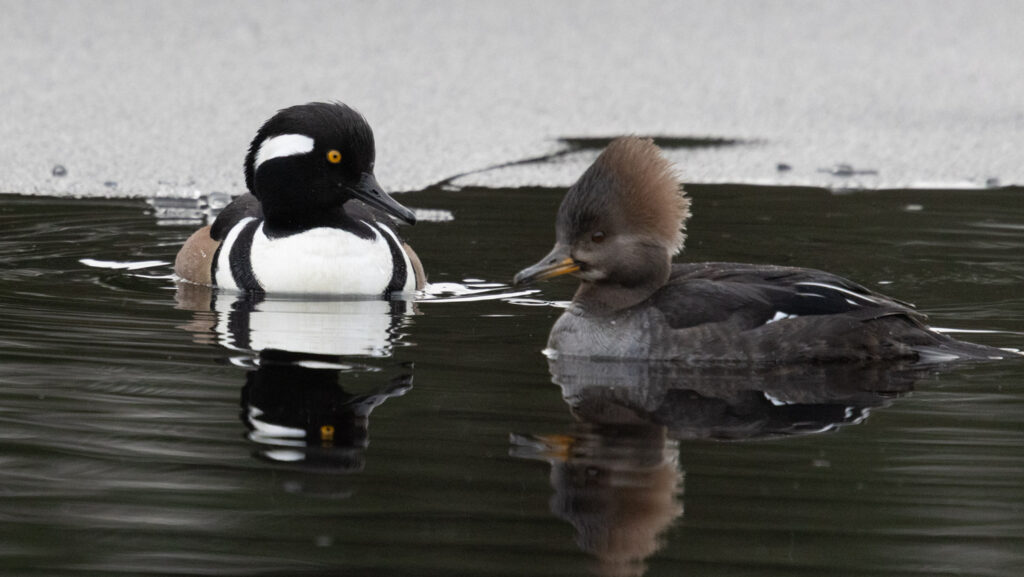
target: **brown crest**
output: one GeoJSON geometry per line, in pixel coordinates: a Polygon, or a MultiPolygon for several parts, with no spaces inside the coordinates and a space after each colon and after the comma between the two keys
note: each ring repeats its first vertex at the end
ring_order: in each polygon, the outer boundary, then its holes
{"type": "Polygon", "coordinates": [[[569,191],[561,211],[561,218],[576,213],[577,218],[588,212],[583,207],[600,210],[612,209],[621,214],[636,230],[651,233],[666,245],[672,255],[681,251],[685,237],[685,222],[689,215],[689,203],[675,170],[651,139],[634,137],[623,137],[612,141],[569,191]]]}

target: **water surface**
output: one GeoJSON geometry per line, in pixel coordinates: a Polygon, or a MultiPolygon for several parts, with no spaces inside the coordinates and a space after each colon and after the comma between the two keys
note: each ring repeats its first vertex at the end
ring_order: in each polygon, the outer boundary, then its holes
{"type": "MultiPolygon", "coordinates": [[[[245,300],[175,287],[168,264],[193,227],[191,210],[141,202],[0,196],[0,572],[13,575],[318,574],[427,575],[1020,575],[1024,556],[1024,362],[1005,362],[946,368],[858,367],[765,373],[680,371],[672,367],[551,363],[541,354],[548,330],[572,292],[572,282],[552,282],[526,294],[506,286],[513,274],[548,251],[560,190],[434,190],[401,197],[432,218],[404,231],[423,259],[435,289],[416,302],[245,300]]],[[[961,337],[1002,347],[1024,347],[1024,192],[915,190],[833,195],[817,189],[696,186],[686,259],[768,262],[826,268],[918,305],[940,327],[974,331],[961,337]]]]}

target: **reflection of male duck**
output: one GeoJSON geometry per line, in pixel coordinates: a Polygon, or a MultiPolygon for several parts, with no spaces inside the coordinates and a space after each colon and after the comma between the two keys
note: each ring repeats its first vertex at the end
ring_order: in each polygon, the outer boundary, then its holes
{"type": "Polygon", "coordinates": [[[564,399],[578,422],[568,435],[513,436],[513,456],[548,461],[555,493],[550,502],[552,513],[574,524],[580,548],[596,558],[598,575],[641,575],[645,560],[660,548],[659,535],[682,514],[682,473],[679,469],[677,440],[709,438],[734,440],[823,431],[864,420],[871,408],[885,405],[893,396],[910,390],[923,369],[902,365],[793,366],[759,370],[712,367],[697,368],[668,363],[598,361],[569,357],[556,357],[548,360],[553,381],[561,387],[564,399]]]}
{"type": "Polygon", "coordinates": [[[412,387],[412,374],[404,374],[370,387],[368,383],[385,381],[377,360],[391,355],[412,304],[403,300],[349,300],[314,298],[285,298],[251,294],[233,295],[194,285],[179,284],[179,304],[195,311],[193,320],[186,326],[197,342],[214,343],[241,354],[241,364],[256,367],[248,372],[241,396],[242,419],[249,430],[248,438],[260,445],[258,456],[280,462],[298,462],[344,472],[361,470],[368,437],[368,419],[372,410],[389,398],[402,395],[412,387]],[[363,375],[359,392],[348,392],[339,382],[340,375],[363,375]]]}
{"type": "Polygon", "coordinates": [[[258,369],[248,372],[241,396],[241,418],[249,430],[248,438],[261,445],[259,456],[274,461],[319,465],[346,472],[362,470],[364,462],[364,451],[368,444],[369,416],[372,410],[391,397],[401,396],[412,388],[412,376],[404,373],[382,385],[357,395],[348,392],[338,384],[339,370],[328,368],[310,368],[304,365],[310,358],[296,358],[292,355],[274,353],[262,357],[258,369]]]}
{"type": "Polygon", "coordinates": [[[318,355],[354,355],[378,357],[390,357],[394,342],[402,338],[401,330],[414,307],[414,303],[405,300],[253,297],[249,295],[232,295],[193,285],[182,284],[178,286],[179,306],[196,311],[194,318],[185,328],[195,334],[196,341],[205,342],[215,340],[227,349],[257,352],[264,350],[277,350],[318,355]]]}

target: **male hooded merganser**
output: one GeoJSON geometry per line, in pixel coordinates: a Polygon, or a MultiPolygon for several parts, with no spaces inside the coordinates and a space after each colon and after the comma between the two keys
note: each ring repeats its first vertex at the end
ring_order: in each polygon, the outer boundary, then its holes
{"type": "Polygon", "coordinates": [[[672,257],[682,249],[689,203],[672,168],[650,139],[624,138],[614,140],[566,194],[557,214],[555,248],[538,263],[517,273],[513,282],[517,285],[570,273],[582,281],[568,310],[555,322],[547,345],[555,354],[589,357],[678,360],[692,362],[734,361],[762,363],[783,363],[896,359],[938,360],[1000,358],[1008,355],[1003,350],[957,341],[922,325],[924,316],[905,304],[832,274],[812,269],[765,265],[726,263],[672,263],[672,257]]]}
{"type": "Polygon", "coordinates": [[[196,231],[183,246],[175,260],[175,273],[183,280],[235,290],[278,293],[385,295],[413,291],[424,286],[424,273],[416,253],[398,237],[392,218],[414,225],[415,215],[384,192],[374,177],[375,148],[373,132],[363,116],[342,103],[311,103],[282,109],[260,128],[250,147],[244,163],[248,193],[237,198],[220,213],[212,225],[196,231]]]}

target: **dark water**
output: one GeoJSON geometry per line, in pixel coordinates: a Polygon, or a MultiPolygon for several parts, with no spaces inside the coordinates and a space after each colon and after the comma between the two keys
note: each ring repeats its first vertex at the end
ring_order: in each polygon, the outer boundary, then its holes
{"type": "MultiPolygon", "coordinates": [[[[540,351],[572,283],[557,281],[525,295],[502,284],[548,250],[560,190],[430,191],[402,196],[406,205],[451,213],[406,231],[441,291],[416,303],[267,301],[256,305],[198,291],[177,292],[168,263],[193,226],[141,202],[0,197],[0,574],[9,575],[810,575],[1021,575],[1024,563],[1024,361],[947,368],[828,369],[766,374],[679,371],[674,367],[550,365],[540,351]]],[[[1024,190],[904,191],[832,195],[817,190],[696,186],[686,259],[770,262],[826,268],[919,305],[935,326],[980,331],[962,337],[1002,347],[1024,347],[1024,190]]]]}

